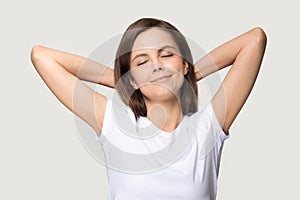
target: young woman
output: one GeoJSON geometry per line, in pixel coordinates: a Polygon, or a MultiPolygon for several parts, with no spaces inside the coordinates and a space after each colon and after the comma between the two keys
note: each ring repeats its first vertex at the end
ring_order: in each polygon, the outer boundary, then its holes
{"type": "Polygon", "coordinates": [[[56,97],[69,109],[92,127],[95,131],[103,147],[107,164],[107,170],[109,181],[109,198],[126,200],[147,199],[166,199],[211,200],[216,199],[217,189],[217,179],[222,148],[225,140],[229,137],[229,129],[245,102],[252,89],[259,71],[266,45],[266,36],[262,28],[256,27],[221,45],[202,58],[194,64],[190,50],[184,36],[171,24],[161,20],[150,18],[143,18],[130,25],[125,32],[121,40],[116,56],[114,70],[84,57],[41,46],[34,46],[31,53],[32,62],[39,74],[56,97]],[[198,111],[198,91],[196,82],[210,74],[230,65],[232,65],[217,92],[202,111],[198,111]],[[123,106],[86,86],[79,80],[84,80],[115,88],[124,105],[123,106]]]}

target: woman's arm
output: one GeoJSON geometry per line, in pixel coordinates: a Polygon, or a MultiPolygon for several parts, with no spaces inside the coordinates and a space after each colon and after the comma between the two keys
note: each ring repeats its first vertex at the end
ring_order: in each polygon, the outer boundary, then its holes
{"type": "Polygon", "coordinates": [[[47,53],[47,55],[54,59],[63,67],[69,72],[81,80],[87,81],[107,86],[113,88],[114,88],[115,84],[114,83],[114,76],[113,69],[109,67],[103,65],[88,58],[83,57],[81,56],[51,48],[42,46],[37,46],[34,48],[39,49],[39,53],[40,52],[42,51],[47,53]]]}
{"type": "Polygon", "coordinates": [[[106,97],[100,93],[96,92],[83,83],[80,79],[109,86],[114,86],[112,70],[106,70],[107,67],[95,62],[73,54],[45,47],[41,46],[33,46],[31,53],[31,60],[35,68],[43,80],[52,92],[67,108],[86,122],[100,135],[106,104],[106,97]]]}
{"type": "Polygon", "coordinates": [[[232,65],[222,83],[211,102],[218,120],[225,133],[227,133],[231,125],[244,104],[252,89],[257,77],[264,54],[267,41],[267,37],[263,29],[256,27],[227,42],[216,48],[197,62],[195,65],[196,70],[195,70],[198,81],[199,80],[210,74],[223,68],[232,65]]]}

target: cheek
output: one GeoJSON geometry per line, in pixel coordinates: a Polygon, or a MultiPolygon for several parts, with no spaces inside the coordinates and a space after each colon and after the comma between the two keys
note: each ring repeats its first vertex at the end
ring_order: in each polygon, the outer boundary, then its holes
{"type": "Polygon", "coordinates": [[[177,72],[174,78],[175,80],[174,85],[177,85],[175,87],[177,91],[180,87],[181,87],[184,81],[184,77],[182,73],[178,72],[178,74],[177,72]]]}
{"type": "Polygon", "coordinates": [[[133,78],[137,83],[139,85],[141,85],[150,81],[150,76],[149,78],[150,71],[149,67],[144,67],[140,66],[142,67],[135,67],[131,69],[131,74],[133,78]]]}
{"type": "Polygon", "coordinates": [[[184,68],[184,65],[182,59],[175,59],[173,60],[172,60],[168,62],[164,63],[166,67],[167,67],[177,72],[182,73],[184,68]]]}

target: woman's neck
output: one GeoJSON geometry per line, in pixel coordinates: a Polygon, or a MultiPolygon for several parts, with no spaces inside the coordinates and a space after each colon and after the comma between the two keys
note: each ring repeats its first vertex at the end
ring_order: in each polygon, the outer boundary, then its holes
{"type": "Polygon", "coordinates": [[[166,132],[173,132],[181,122],[183,118],[183,116],[180,104],[177,98],[173,101],[163,102],[159,101],[153,102],[145,101],[147,108],[147,118],[157,127],[162,130],[166,132]]]}

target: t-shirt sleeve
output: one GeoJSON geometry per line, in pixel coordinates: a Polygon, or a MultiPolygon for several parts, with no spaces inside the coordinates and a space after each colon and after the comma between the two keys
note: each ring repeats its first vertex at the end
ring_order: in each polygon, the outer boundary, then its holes
{"type": "Polygon", "coordinates": [[[134,119],[134,114],[131,112],[129,107],[115,100],[107,98],[107,102],[104,114],[104,117],[101,132],[100,137],[97,138],[97,141],[100,141],[103,145],[104,139],[104,138],[108,138],[113,139],[114,136],[117,130],[118,131],[124,133],[129,130],[133,130],[131,128],[133,124],[132,123],[133,117],[134,119]]]}
{"type": "Polygon", "coordinates": [[[114,125],[113,114],[112,116],[113,111],[112,100],[107,98],[107,101],[104,115],[102,127],[100,136],[95,139],[98,141],[103,142],[103,140],[104,136],[110,132],[112,132],[114,125]]]}
{"type": "Polygon", "coordinates": [[[226,135],[217,119],[217,118],[213,109],[211,102],[208,102],[210,103],[206,106],[205,111],[207,114],[209,118],[208,119],[210,120],[212,131],[213,131],[219,135],[222,142],[229,138],[230,138],[230,134],[228,131],[228,135],[226,135]]]}
{"type": "Polygon", "coordinates": [[[200,159],[203,159],[207,157],[213,150],[216,154],[216,152],[220,152],[222,146],[225,140],[229,138],[231,136],[225,134],[220,125],[216,117],[213,109],[211,103],[209,103],[204,107],[202,111],[197,113],[196,118],[198,122],[197,131],[197,132],[198,154],[200,159]]]}

